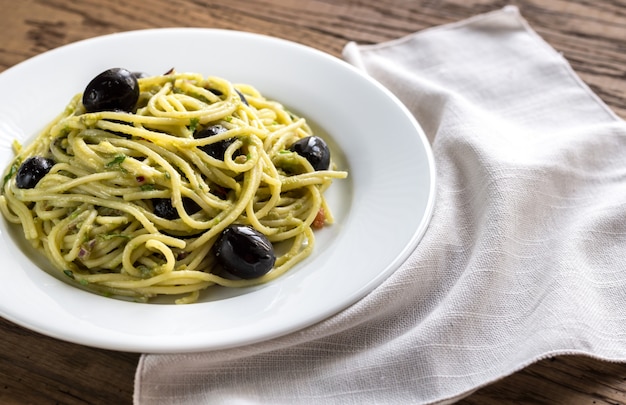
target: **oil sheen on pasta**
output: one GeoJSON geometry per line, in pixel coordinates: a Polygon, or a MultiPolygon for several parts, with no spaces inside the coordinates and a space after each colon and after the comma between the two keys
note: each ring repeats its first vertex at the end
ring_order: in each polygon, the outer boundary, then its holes
{"type": "Polygon", "coordinates": [[[313,135],[305,120],[289,112],[278,102],[267,99],[250,85],[234,84],[222,78],[172,71],[163,75],[139,78],[140,97],[134,112],[112,111],[86,112],[79,93],[73,98],[62,113],[27,146],[15,145],[16,156],[4,173],[0,210],[9,222],[21,225],[25,238],[46,256],[67,281],[103,295],[129,297],[143,302],[160,295],[173,295],[177,304],[197,301],[200,292],[210,286],[243,287],[267,282],[283,274],[310,254],[315,245],[314,229],[334,221],[323,195],[334,179],[345,178],[348,173],[336,170],[333,161],[327,169],[315,170],[308,160],[289,148],[297,141],[313,135]],[[213,246],[223,230],[232,224],[247,225],[282,247],[273,267],[268,273],[254,279],[243,279],[226,274],[217,265],[213,246]],[[21,164],[31,157],[47,159],[53,164],[33,188],[16,186],[16,173],[21,164]],[[209,136],[196,135],[207,128],[220,128],[209,136]],[[163,201],[170,211],[166,214],[154,210],[163,201]]]}

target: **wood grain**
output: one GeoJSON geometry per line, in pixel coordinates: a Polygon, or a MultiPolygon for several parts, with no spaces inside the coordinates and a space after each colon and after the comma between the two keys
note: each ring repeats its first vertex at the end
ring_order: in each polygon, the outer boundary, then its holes
{"type": "MultiPolygon", "coordinates": [[[[392,39],[426,28],[459,20],[511,4],[516,5],[535,30],[551,45],[563,54],[586,83],[621,117],[626,117],[626,4],[622,1],[514,0],[508,1],[466,0],[252,0],[248,1],[168,0],[146,0],[129,2],[125,0],[0,0],[0,24],[3,28],[3,38],[0,42],[0,71],[40,53],[79,40],[122,31],[160,27],[187,26],[233,29],[266,34],[299,42],[338,56],[346,42],[375,43],[392,39]]],[[[139,355],[95,349],[46,337],[0,318],[0,404],[131,404],[134,374],[139,355]]],[[[459,403],[464,404],[626,404],[626,365],[582,357],[569,356],[543,360],[477,391],[459,403]]],[[[212,53],[210,47],[199,52],[212,53]]]]}
{"type": "Polygon", "coordinates": [[[35,404],[39,405],[56,404],[128,404],[132,402],[132,396],[134,373],[139,356],[138,354],[116,352],[90,348],[49,338],[20,327],[0,318],[0,404],[9,405],[35,404]]]}

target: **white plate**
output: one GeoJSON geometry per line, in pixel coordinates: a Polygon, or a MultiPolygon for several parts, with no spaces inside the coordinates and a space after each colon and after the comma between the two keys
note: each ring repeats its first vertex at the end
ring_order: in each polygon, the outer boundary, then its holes
{"type": "Polygon", "coordinates": [[[268,97],[275,99],[304,116],[323,131],[341,168],[349,171],[349,179],[335,181],[329,192],[329,200],[336,217],[336,224],[317,233],[318,241],[314,254],[283,277],[265,285],[251,289],[207,292],[199,303],[184,305],[140,304],[107,298],[75,288],[43,271],[49,265],[33,258],[17,230],[0,221],[0,256],[4,258],[0,274],[0,315],[22,326],[59,339],[106,349],[141,352],[184,352],[225,348],[258,342],[295,331],[322,320],[344,309],[366,295],[397,269],[419,242],[431,217],[434,195],[434,167],[432,153],[422,130],[405,107],[384,88],[343,61],[311,48],[271,37],[225,30],[175,28],[128,32],[90,39],[49,51],[13,67],[0,75],[0,167],[4,169],[12,157],[11,142],[16,138],[25,144],[48,122],[61,111],[75,93],[80,92],[93,76],[111,67],[123,67],[152,74],[164,73],[171,68],[220,76],[232,81],[252,84],[268,97]]]}

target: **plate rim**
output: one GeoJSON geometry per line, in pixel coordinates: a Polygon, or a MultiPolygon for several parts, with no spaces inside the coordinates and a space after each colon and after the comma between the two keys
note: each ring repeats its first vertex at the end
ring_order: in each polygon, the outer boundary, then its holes
{"type": "MultiPolygon", "coordinates": [[[[173,33],[178,32],[233,35],[244,38],[254,38],[284,45],[306,52],[313,52],[315,56],[327,59],[332,63],[339,63],[366,81],[391,100],[412,126],[420,140],[424,150],[429,183],[427,201],[419,223],[399,254],[388,264],[385,272],[372,280],[359,291],[351,296],[351,300],[345,302],[341,309],[328,309],[294,328],[288,328],[258,337],[232,346],[240,346],[264,341],[299,330],[328,318],[344,310],[364,297],[380,285],[403,264],[419,244],[427,230],[433,216],[436,197],[436,171],[434,155],[431,147],[420,124],[406,106],[389,90],[379,82],[358,68],[339,58],[315,48],[293,41],[263,34],[227,29],[191,27],[169,27],[134,30],[119,32],[84,39],[45,51],[10,67],[0,74],[1,77],[30,64],[35,64],[47,55],[53,55],[97,42],[137,35],[149,35],[153,33],[173,33]]],[[[18,325],[50,337],[78,344],[105,349],[134,352],[170,353],[177,352],[187,352],[201,350],[214,350],[230,347],[226,345],[212,347],[205,345],[188,345],[184,347],[160,342],[148,344],[145,350],[135,344],[124,344],[108,342],[101,339],[86,341],[78,337],[52,331],[40,325],[25,321],[15,314],[7,313],[0,305],[0,316],[18,325]]]]}

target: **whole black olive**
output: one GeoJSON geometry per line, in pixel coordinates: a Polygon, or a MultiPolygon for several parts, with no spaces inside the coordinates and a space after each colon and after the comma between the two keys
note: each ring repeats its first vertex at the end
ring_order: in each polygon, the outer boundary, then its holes
{"type": "MultiPolygon", "coordinates": [[[[180,217],[177,210],[173,205],[171,199],[165,198],[157,198],[152,200],[154,214],[162,218],[169,220],[174,220],[180,217]]],[[[183,200],[183,206],[186,212],[190,215],[199,211],[201,208],[196,202],[189,198],[185,197],[183,200]]]]}
{"type": "Polygon", "coordinates": [[[169,220],[173,220],[179,218],[179,214],[172,204],[171,200],[167,198],[159,198],[157,199],[152,199],[153,206],[153,210],[154,214],[162,218],[169,220]]]}
{"type": "Polygon", "coordinates": [[[55,163],[52,159],[46,158],[39,156],[34,156],[25,160],[18,169],[16,176],[16,184],[19,189],[27,189],[34,188],[39,181],[49,172],[55,163]]]}
{"type": "Polygon", "coordinates": [[[133,112],[139,98],[139,87],[136,76],[131,72],[122,68],[112,68],[101,73],[91,80],[84,91],[82,101],[87,112],[110,111],[118,110],[128,112],[133,112]]]}
{"type": "Polygon", "coordinates": [[[273,247],[267,237],[251,227],[242,225],[231,225],[224,229],[213,247],[217,260],[226,271],[234,275],[243,279],[250,279],[259,277],[269,272],[272,268],[276,260],[273,247]]]}
{"type": "MultiPolygon", "coordinates": [[[[227,149],[235,140],[234,138],[224,140],[198,147],[206,153],[216,159],[224,161],[224,156],[227,149]]],[[[194,134],[194,138],[199,139],[205,138],[217,135],[227,131],[227,129],[221,125],[217,124],[218,125],[213,125],[199,131],[194,134]]]]}
{"type": "Polygon", "coordinates": [[[301,139],[292,144],[289,149],[290,151],[295,152],[307,159],[314,169],[315,170],[328,170],[330,163],[330,151],[327,145],[323,139],[316,136],[310,136],[301,139]]]}

